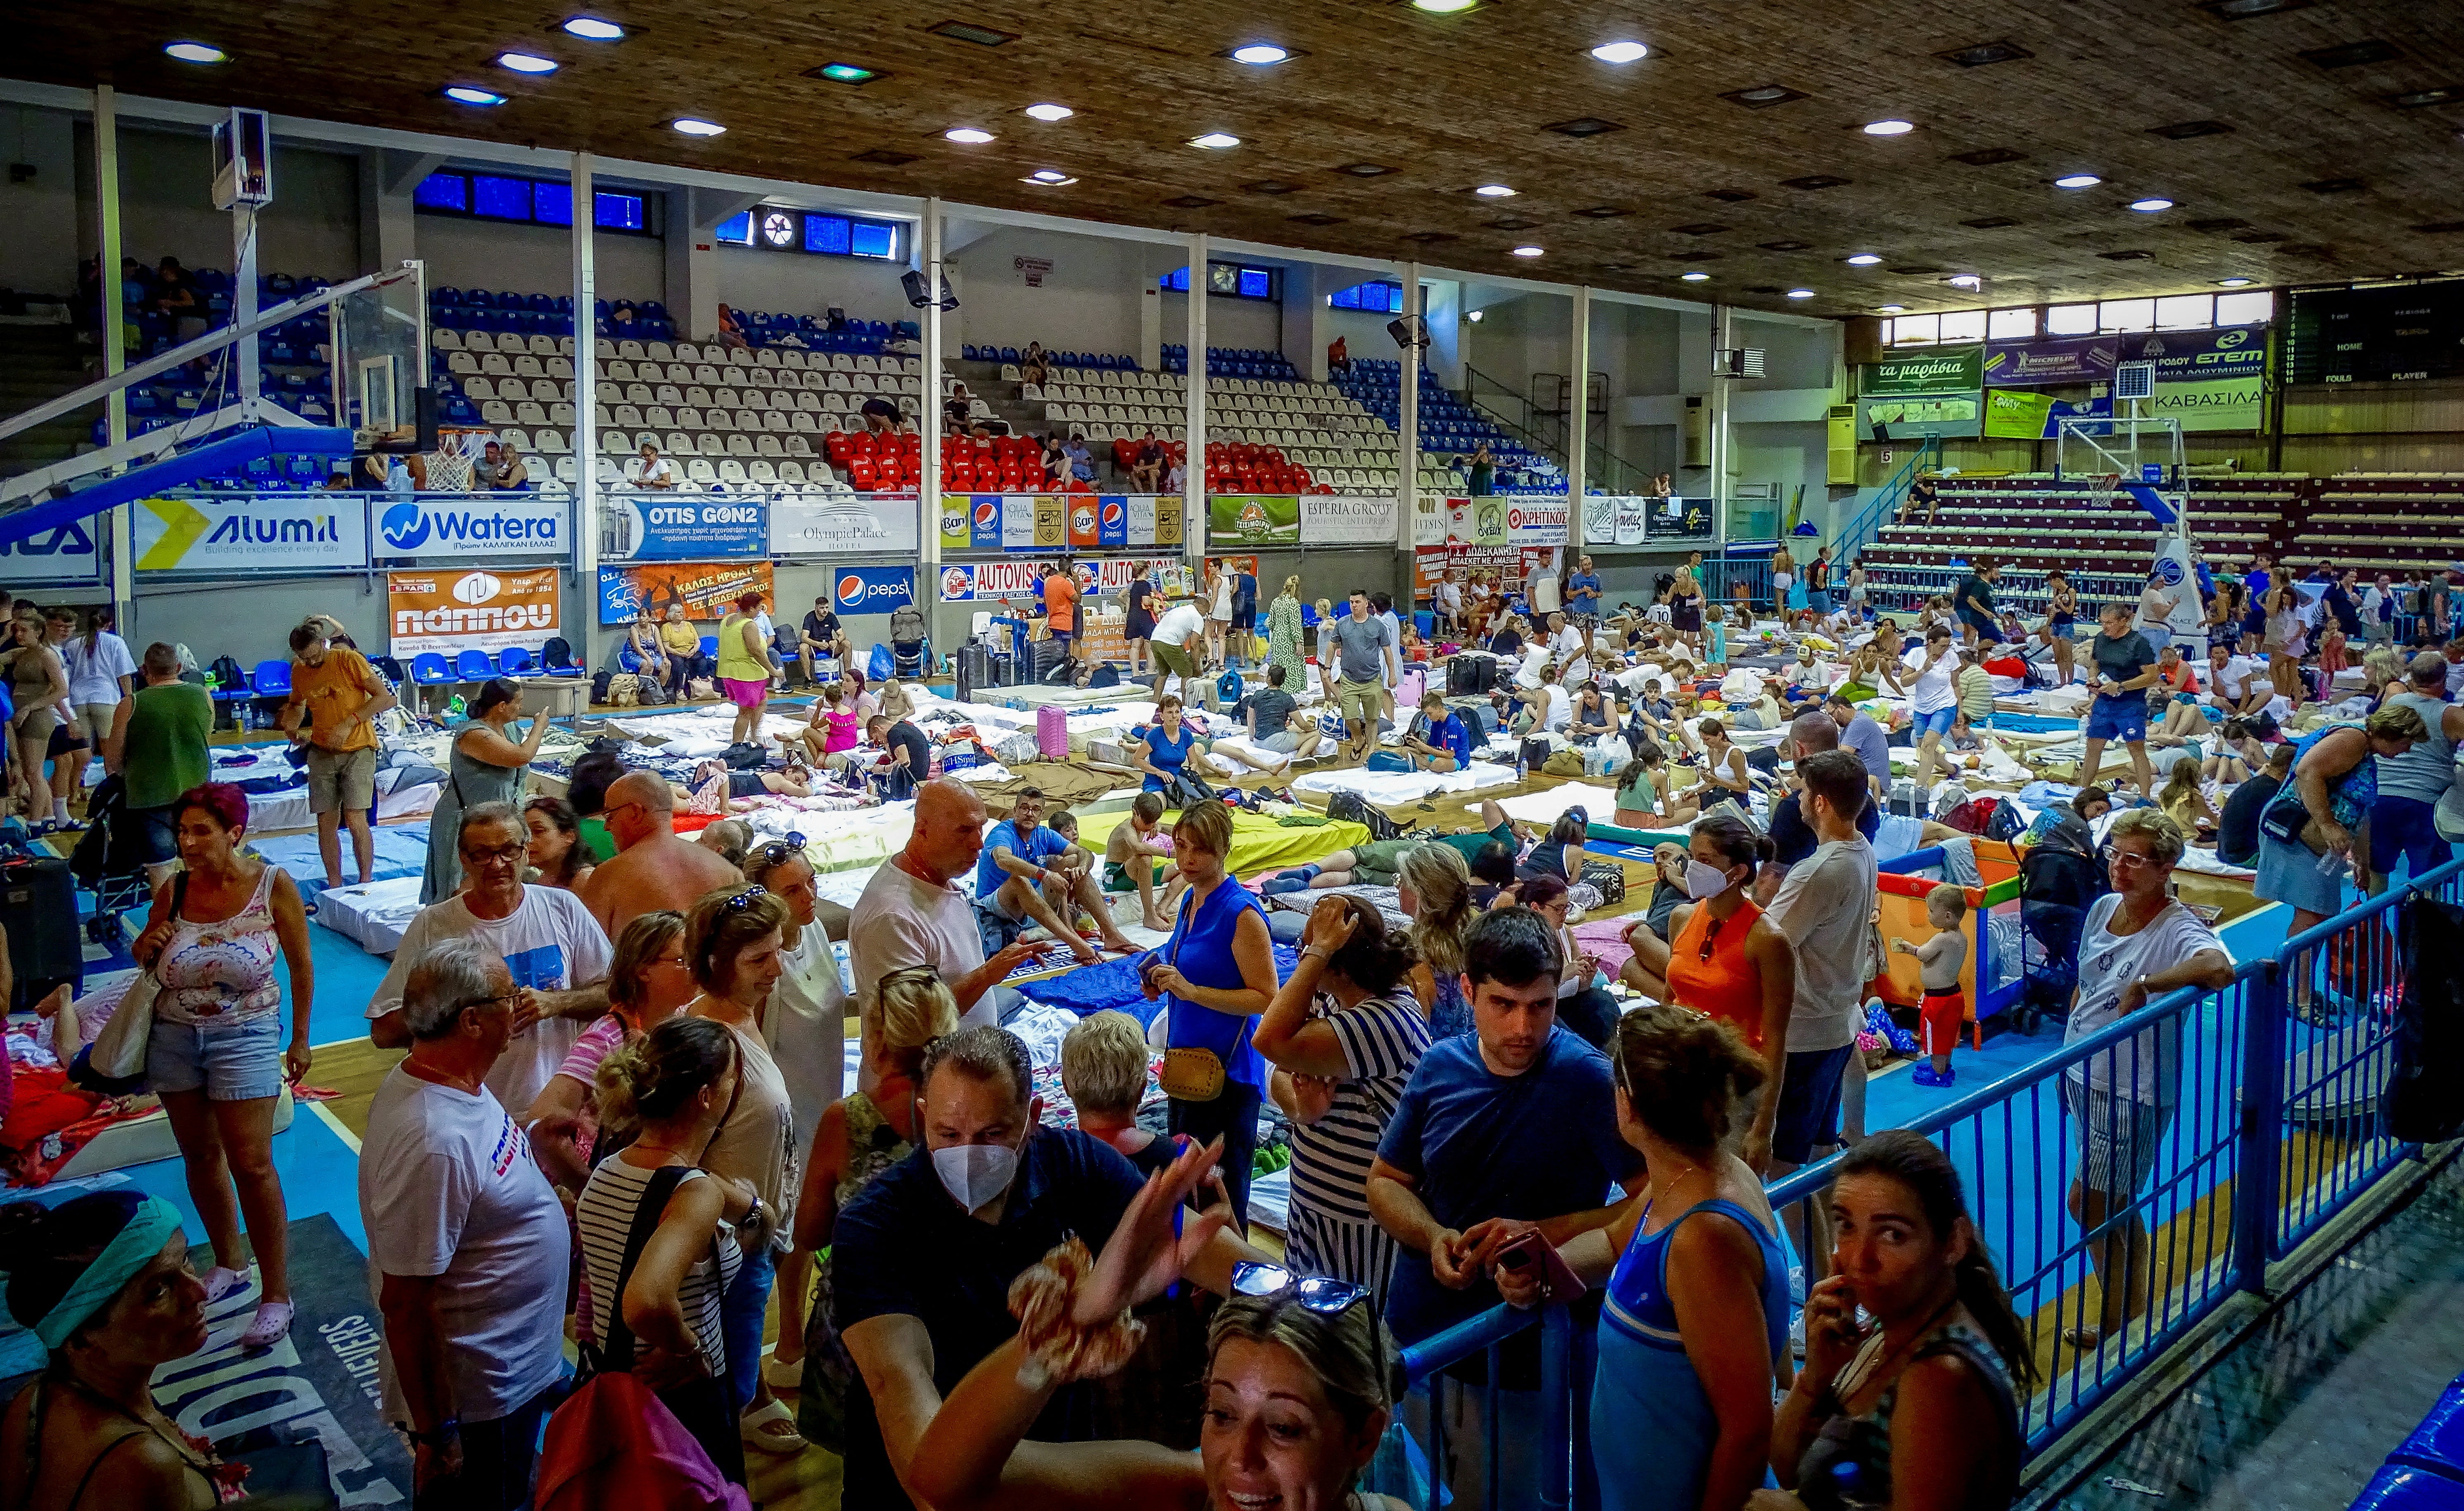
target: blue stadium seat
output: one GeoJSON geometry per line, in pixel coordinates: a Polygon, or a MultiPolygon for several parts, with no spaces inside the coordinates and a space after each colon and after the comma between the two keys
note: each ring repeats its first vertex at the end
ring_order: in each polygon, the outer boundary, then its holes
{"type": "Polygon", "coordinates": [[[502,674],[508,677],[535,675],[540,670],[527,648],[517,646],[505,647],[498,655],[499,668],[502,674]]]}
{"type": "Polygon", "coordinates": [[[699,654],[707,658],[715,658],[719,646],[715,635],[705,635],[700,638],[699,654]]]}
{"type": "Polygon", "coordinates": [[[494,659],[487,651],[473,648],[461,651],[456,659],[455,669],[462,681],[486,681],[498,676],[498,668],[494,659]]]}
{"type": "Polygon", "coordinates": [[[641,669],[641,661],[633,647],[628,644],[620,647],[618,658],[620,669],[628,674],[638,673],[641,669]]]}
{"type": "Polygon", "coordinates": [[[410,668],[411,679],[415,684],[429,685],[450,684],[456,680],[452,670],[441,653],[431,651],[419,653],[413,658],[410,668]]]}
{"type": "Polygon", "coordinates": [[[288,698],[292,691],[292,664],[288,659],[279,660],[270,659],[258,662],[251,673],[250,679],[257,696],[270,698],[276,697],[288,698]]]}
{"type": "Polygon", "coordinates": [[[2464,1511],[2464,1482],[2429,1470],[2390,1463],[2383,1467],[2350,1504],[2352,1511],[2464,1511]]]}

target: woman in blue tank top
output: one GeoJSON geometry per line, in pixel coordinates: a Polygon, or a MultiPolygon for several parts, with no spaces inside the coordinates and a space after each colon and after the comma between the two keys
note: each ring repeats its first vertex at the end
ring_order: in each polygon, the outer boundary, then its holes
{"type": "MultiPolygon", "coordinates": [[[[1729,1025],[1672,1007],[1651,1005],[1620,1018],[1611,1045],[1620,1132],[1646,1156],[1650,1176],[1642,1200],[1609,1227],[1575,1236],[1557,1251],[1576,1274],[1593,1284],[1607,1279],[1589,1428],[1603,1506],[1613,1511],[1732,1511],[1767,1482],[1773,1389],[1790,1383],[1788,1269],[1773,1215],[1752,1169],[1721,1148],[1730,1105],[1762,1084],[1762,1062],[1729,1025]]],[[[1529,1303],[1540,1271],[1499,1271],[1500,1289],[1511,1303],[1529,1303]]]]}

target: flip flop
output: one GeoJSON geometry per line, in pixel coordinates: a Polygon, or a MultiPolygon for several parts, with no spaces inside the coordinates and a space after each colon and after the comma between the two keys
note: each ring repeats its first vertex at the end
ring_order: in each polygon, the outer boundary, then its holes
{"type": "Polygon", "coordinates": [[[757,1410],[743,1413],[739,1418],[739,1428],[743,1440],[749,1445],[770,1454],[788,1455],[803,1452],[809,1445],[795,1429],[793,1416],[780,1401],[771,1398],[757,1410]]]}
{"type": "Polygon", "coordinates": [[[2102,1340],[2100,1328],[2085,1326],[2071,1326],[2063,1329],[2061,1335],[2064,1342],[2079,1349],[2093,1350],[2100,1347],[2102,1340]]]}
{"type": "Polygon", "coordinates": [[[237,1342],[243,1351],[268,1348],[287,1335],[295,1315],[294,1304],[286,1301],[270,1301],[261,1303],[251,1325],[237,1342]]]}

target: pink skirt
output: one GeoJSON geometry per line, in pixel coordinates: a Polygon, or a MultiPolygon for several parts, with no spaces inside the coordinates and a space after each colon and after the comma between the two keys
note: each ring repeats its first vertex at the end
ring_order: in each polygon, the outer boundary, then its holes
{"type": "Polygon", "coordinates": [[[720,679],[728,701],[741,708],[752,709],[761,707],[766,700],[769,688],[767,682],[731,679],[720,679]]]}

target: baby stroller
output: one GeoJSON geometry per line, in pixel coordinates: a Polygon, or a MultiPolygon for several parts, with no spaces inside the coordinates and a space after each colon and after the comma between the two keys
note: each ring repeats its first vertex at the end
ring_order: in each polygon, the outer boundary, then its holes
{"type": "Polygon", "coordinates": [[[149,904],[152,890],[145,874],[147,858],[142,846],[141,822],[126,805],[124,778],[118,775],[107,776],[89,797],[88,825],[70,856],[71,872],[79,886],[95,894],[95,909],[86,926],[88,937],[98,944],[112,944],[121,940],[121,916],[149,904]]]}

